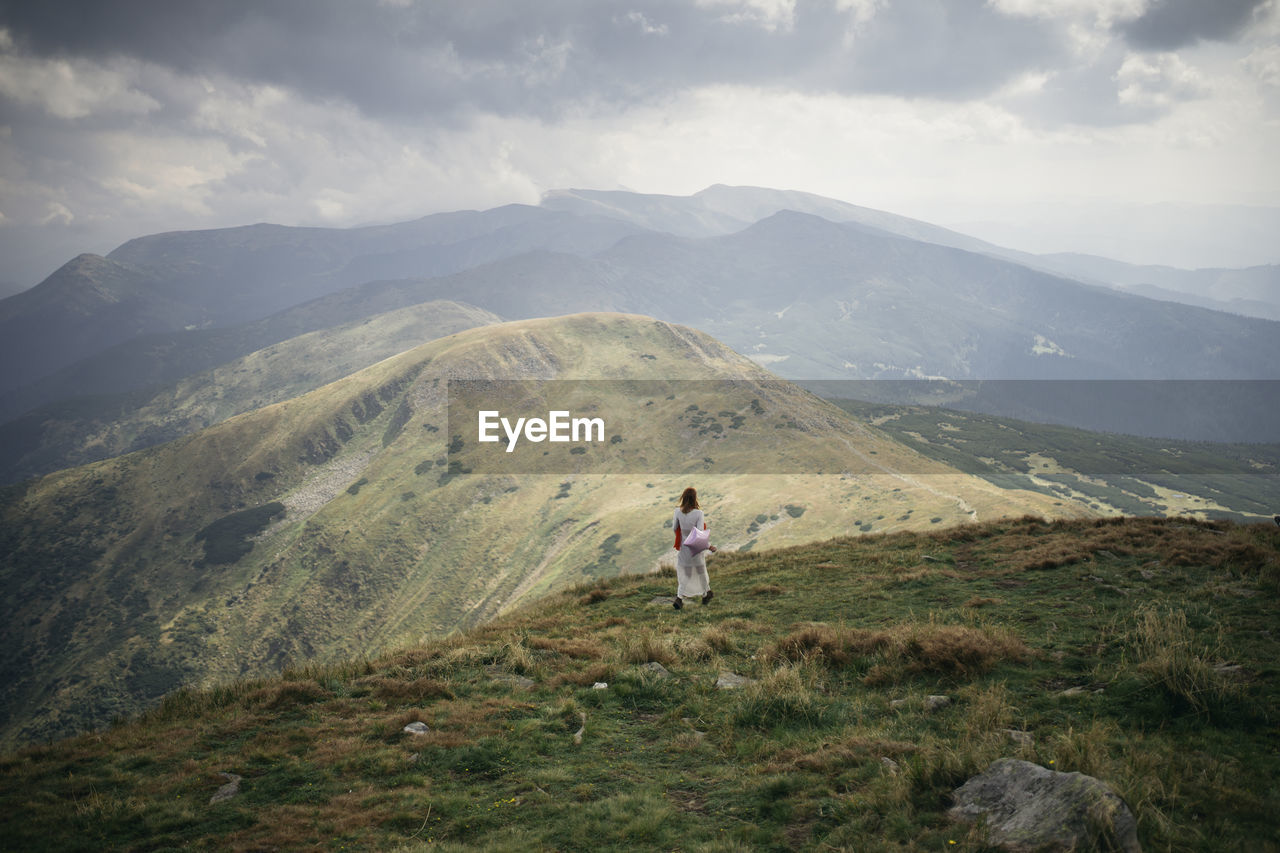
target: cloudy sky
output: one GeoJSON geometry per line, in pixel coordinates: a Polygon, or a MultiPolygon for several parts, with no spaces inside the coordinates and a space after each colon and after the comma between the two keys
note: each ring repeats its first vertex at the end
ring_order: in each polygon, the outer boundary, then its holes
{"type": "Polygon", "coordinates": [[[1280,261],[1274,238],[1280,200],[1280,0],[182,0],[0,0],[0,279],[30,285],[79,251],[104,252],[144,232],[264,222],[337,226],[401,220],[437,211],[536,202],[548,188],[581,187],[687,194],[717,182],[800,189],[975,231],[1027,249],[1100,251],[1129,260],[1227,264],[1280,261]],[[1203,246],[1187,236],[1203,224],[1203,246]]]}

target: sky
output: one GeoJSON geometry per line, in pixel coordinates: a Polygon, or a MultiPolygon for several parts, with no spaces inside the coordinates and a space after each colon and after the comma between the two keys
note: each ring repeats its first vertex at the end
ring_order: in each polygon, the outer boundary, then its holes
{"type": "Polygon", "coordinates": [[[685,195],[717,183],[802,190],[947,225],[1030,251],[1091,251],[1131,262],[1239,266],[1280,259],[1280,0],[216,0],[0,0],[0,280],[29,286],[81,251],[103,253],[143,233],[261,223],[344,226],[405,220],[435,212],[537,202],[548,189],[576,187],[685,195]]]}

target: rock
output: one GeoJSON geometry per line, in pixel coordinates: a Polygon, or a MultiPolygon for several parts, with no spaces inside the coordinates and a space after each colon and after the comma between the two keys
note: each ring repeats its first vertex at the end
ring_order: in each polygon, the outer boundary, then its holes
{"type": "Polygon", "coordinates": [[[737,689],[748,685],[755,684],[755,680],[731,672],[721,671],[715,685],[716,689],[737,689]]]}
{"type": "Polygon", "coordinates": [[[1083,695],[1087,692],[1085,688],[1077,686],[1076,687],[1072,687],[1055,694],[1060,698],[1071,698],[1083,695]]]}
{"type": "Polygon", "coordinates": [[[656,676],[663,679],[671,677],[671,673],[660,663],[655,661],[651,661],[643,665],[641,668],[650,671],[656,676]]]}
{"type": "Polygon", "coordinates": [[[211,796],[209,803],[212,805],[230,799],[239,794],[242,777],[238,775],[226,772],[221,772],[217,774],[228,781],[211,796]]]}
{"type": "Polygon", "coordinates": [[[531,679],[517,674],[504,672],[498,666],[490,666],[487,670],[493,682],[505,684],[520,689],[530,690],[536,687],[536,682],[531,679]]]}
{"type": "Polygon", "coordinates": [[[895,699],[890,701],[890,709],[898,709],[903,707],[908,703],[908,699],[895,699]]]}
{"type": "Polygon", "coordinates": [[[882,757],[880,760],[883,767],[892,775],[897,775],[900,771],[900,767],[898,763],[889,757],[882,757]]]}
{"type": "Polygon", "coordinates": [[[994,762],[981,774],[970,779],[953,793],[954,807],[947,813],[952,819],[967,822],[984,821],[988,835],[986,843],[1016,853],[1055,853],[1079,850],[1114,850],[1126,853],[1140,853],[1136,820],[1127,805],[1107,784],[1085,774],[1056,772],[1029,762],[1013,759],[1001,759],[994,762]]]}
{"type": "Polygon", "coordinates": [[[426,734],[430,731],[428,726],[418,720],[407,725],[403,728],[403,732],[418,735],[426,734]]]}
{"type": "Polygon", "coordinates": [[[1034,741],[1033,735],[1029,732],[1020,730],[1006,729],[1004,731],[1011,741],[1022,746],[1029,746],[1033,745],[1034,741]]]}
{"type": "Polygon", "coordinates": [[[927,711],[936,711],[951,705],[952,701],[950,697],[943,695],[930,695],[925,697],[924,706],[927,711]]]}
{"type": "Polygon", "coordinates": [[[608,688],[608,684],[604,682],[595,682],[592,687],[593,690],[603,690],[608,688]]]}

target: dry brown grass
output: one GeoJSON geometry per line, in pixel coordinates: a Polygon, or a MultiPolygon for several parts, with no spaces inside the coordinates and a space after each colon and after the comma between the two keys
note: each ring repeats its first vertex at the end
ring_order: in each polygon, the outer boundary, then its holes
{"type": "Polygon", "coordinates": [[[445,681],[426,677],[406,680],[381,676],[372,676],[356,681],[355,685],[370,688],[374,697],[387,701],[421,702],[428,699],[445,698],[454,698],[454,693],[445,681]]]}
{"type": "Polygon", "coordinates": [[[605,656],[606,650],[605,646],[596,638],[574,638],[568,639],[539,637],[528,639],[528,645],[534,649],[551,651],[570,658],[584,660],[597,660],[605,656]]]}
{"type": "Polygon", "coordinates": [[[598,682],[610,683],[615,679],[617,671],[616,665],[605,663],[596,663],[577,669],[572,669],[560,672],[549,681],[548,685],[554,689],[566,684],[570,684],[581,687],[589,687],[598,682]]]}
{"type": "Polygon", "coordinates": [[[883,630],[872,630],[830,626],[824,624],[807,626],[794,631],[776,643],[771,653],[793,661],[816,659],[834,666],[845,666],[857,660],[872,664],[865,679],[869,685],[891,683],[905,673],[929,672],[958,677],[973,677],[986,673],[999,663],[1007,661],[1022,662],[1032,654],[1024,642],[1006,629],[912,621],[883,630]]]}

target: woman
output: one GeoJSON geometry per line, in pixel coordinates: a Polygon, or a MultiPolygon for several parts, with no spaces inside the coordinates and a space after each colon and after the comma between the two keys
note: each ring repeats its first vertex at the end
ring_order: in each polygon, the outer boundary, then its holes
{"type": "MultiPolygon", "coordinates": [[[[675,547],[678,551],[677,564],[678,589],[673,605],[676,610],[682,609],[684,598],[701,597],[703,605],[713,599],[705,562],[705,552],[692,553],[689,548],[681,548],[684,539],[694,528],[707,529],[703,513],[699,505],[696,491],[692,486],[684,490],[680,499],[680,507],[674,513],[675,547]]],[[[717,552],[716,546],[709,546],[707,550],[717,552]]]]}

